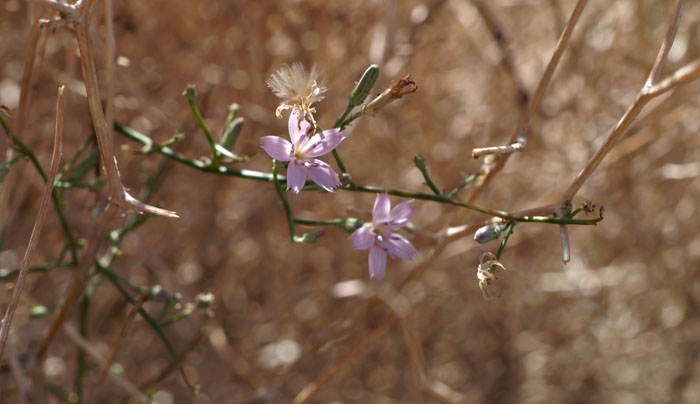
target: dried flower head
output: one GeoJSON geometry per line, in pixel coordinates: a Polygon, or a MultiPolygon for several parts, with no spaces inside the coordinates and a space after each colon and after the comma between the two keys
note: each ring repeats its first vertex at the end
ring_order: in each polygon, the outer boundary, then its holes
{"type": "Polygon", "coordinates": [[[506,270],[505,266],[499,262],[496,256],[490,252],[483,252],[480,257],[480,262],[477,269],[477,277],[479,281],[479,286],[485,299],[489,299],[490,297],[485,288],[490,284],[491,281],[498,280],[498,276],[494,274],[496,266],[502,268],[500,269],[506,270]]]}
{"type": "Polygon", "coordinates": [[[285,64],[276,71],[266,82],[268,86],[282,101],[276,110],[276,116],[282,119],[282,111],[288,109],[296,110],[300,117],[315,126],[315,122],[313,118],[314,109],[312,104],[323,99],[323,93],[327,90],[319,81],[319,74],[316,64],[312,67],[311,71],[307,74],[302,64],[297,62],[290,66],[285,64]]]}

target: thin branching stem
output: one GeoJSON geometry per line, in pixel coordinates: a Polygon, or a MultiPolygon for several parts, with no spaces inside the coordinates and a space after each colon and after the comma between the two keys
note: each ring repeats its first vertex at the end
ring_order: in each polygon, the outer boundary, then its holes
{"type": "MultiPolygon", "coordinates": [[[[46,184],[48,179],[48,175],[43,169],[36,156],[29,147],[26,146],[13,132],[0,114],[0,124],[12,141],[14,150],[18,152],[22,155],[28,158],[46,184]]],[[[53,192],[51,195],[52,201],[61,225],[61,227],[68,242],[73,264],[77,262],[77,257],[78,243],[68,223],[63,210],[63,205],[57,193],[53,192]]]]}
{"type": "MultiPolygon", "coordinates": [[[[339,191],[374,193],[386,193],[396,196],[424,200],[457,206],[480,212],[487,215],[499,217],[508,220],[558,224],[562,223],[587,225],[594,224],[587,220],[577,220],[562,218],[545,217],[540,215],[522,216],[516,216],[504,211],[483,208],[467,203],[457,201],[445,195],[438,195],[421,193],[395,189],[389,189],[380,187],[352,184],[347,187],[339,188],[339,191]]],[[[200,161],[191,159],[167,147],[157,148],[159,153],[195,169],[205,172],[238,177],[265,182],[279,182],[278,192],[284,193],[282,185],[286,181],[285,177],[276,173],[267,173],[250,170],[241,170],[224,167],[212,167],[200,161]]],[[[116,131],[134,140],[138,141],[147,147],[152,147],[156,143],[149,137],[119,124],[115,124],[116,131]]],[[[288,222],[293,219],[290,208],[288,216],[288,222]]],[[[288,206],[288,200],[284,207],[288,206]]]]}
{"type": "Polygon", "coordinates": [[[48,208],[48,204],[51,197],[55,178],[60,166],[60,161],[62,153],[64,91],[64,86],[60,86],[58,90],[56,113],[54,146],[51,163],[46,182],[40,206],[28,245],[20,267],[20,271],[15,285],[12,297],[8,306],[4,317],[0,325],[0,357],[1,359],[8,336],[13,317],[25,282],[28,274],[28,269],[37,246],[48,208]]]}
{"type": "MultiPolygon", "coordinates": [[[[181,363],[181,358],[177,353],[165,334],[163,329],[143,308],[139,308],[138,311],[141,316],[154,330],[165,346],[170,355],[178,365],[181,363]]],[[[112,271],[105,267],[97,265],[98,271],[104,275],[114,286],[117,290],[129,303],[133,305],[137,304],[138,300],[131,295],[121,284],[118,279],[112,271]]]]}

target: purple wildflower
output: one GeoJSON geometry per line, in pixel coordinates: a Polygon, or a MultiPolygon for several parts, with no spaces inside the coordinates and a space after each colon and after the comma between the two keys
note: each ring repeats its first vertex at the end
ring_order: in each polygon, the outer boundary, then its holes
{"type": "Polygon", "coordinates": [[[415,247],[404,236],[394,232],[406,224],[416,214],[416,209],[412,207],[413,200],[403,202],[391,209],[390,200],[387,193],[378,194],[374,205],[372,222],[367,224],[353,232],[349,238],[353,244],[354,248],[359,250],[370,249],[369,258],[369,266],[370,278],[376,277],[381,279],[384,275],[386,266],[386,253],[394,258],[398,257],[407,260],[411,260],[416,252],[415,247]]]}
{"type": "Polygon", "coordinates": [[[314,134],[314,128],[305,120],[300,120],[295,109],[289,116],[288,127],[291,143],[285,139],[277,136],[266,136],[261,138],[261,147],[274,159],[289,163],[287,171],[287,189],[291,189],[297,194],[304,185],[307,176],[320,187],[331,192],[341,184],[338,176],[328,164],[315,158],[330,152],[337,147],[344,138],[340,133],[340,129],[336,128],[325,131],[321,134],[314,134]]]}

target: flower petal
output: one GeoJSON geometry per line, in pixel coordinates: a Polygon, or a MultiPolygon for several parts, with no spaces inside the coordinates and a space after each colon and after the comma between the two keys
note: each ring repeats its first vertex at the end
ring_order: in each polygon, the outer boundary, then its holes
{"type": "Polygon", "coordinates": [[[390,213],[388,219],[381,224],[385,229],[392,230],[392,231],[404,226],[407,222],[411,220],[416,213],[417,209],[412,206],[413,199],[408,201],[403,202],[393,208],[390,213]]]}
{"type": "Polygon", "coordinates": [[[335,188],[339,187],[341,183],[337,175],[329,165],[319,160],[314,160],[314,162],[306,167],[306,172],[311,179],[311,180],[324,189],[329,192],[333,192],[335,188]]]}
{"type": "Polygon", "coordinates": [[[299,193],[305,182],[307,174],[307,168],[300,164],[298,164],[296,159],[292,159],[289,164],[287,171],[287,189],[292,189],[295,193],[299,193]]]}
{"type": "Polygon", "coordinates": [[[384,275],[386,267],[386,254],[384,250],[376,244],[373,244],[370,249],[369,258],[369,268],[370,278],[375,278],[381,279],[384,275]]]}
{"type": "Polygon", "coordinates": [[[351,234],[349,238],[353,245],[353,248],[357,250],[362,250],[367,249],[371,247],[374,241],[374,237],[371,232],[371,227],[367,226],[362,226],[351,234]]]}
{"type": "Polygon", "coordinates": [[[299,117],[298,110],[294,109],[290,114],[288,125],[288,129],[290,138],[294,144],[297,144],[302,135],[303,135],[309,130],[310,124],[304,119],[301,120],[301,125],[299,125],[299,117]]]}
{"type": "Polygon", "coordinates": [[[285,162],[290,160],[289,155],[292,149],[292,144],[287,140],[277,136],[265,136],[261,138],[261,146],[266,153],[274,159],[285,162]]]}
{"type": "Polygon", "coordinates": [[[345,138],[340,132],[340,129],[336,128],[334,129],[323,131],[323,137],[317,134],[311,138],[307,144],[310,150],[305,150],[305,155],[309,157],[318,157],[330,152],[338,146],[345,138]]]}
{"type": "Polygon", "coordinates": [[[387,252],[393,256],[391,257],[398,257],[407,260],[411,261],[416,251],[415,247],[406,238],[401,235],[397,233],[393,233],[388,237],[384,237],[384,245],[387,249],[387,252]]]}
{"type": "Polygon", "coordinates": [[[390,212],[390,201],[389,197],[387,193],[377,194],[373,210],[373,221],[378,222],[386,220],[389,216],[390,212]]]}

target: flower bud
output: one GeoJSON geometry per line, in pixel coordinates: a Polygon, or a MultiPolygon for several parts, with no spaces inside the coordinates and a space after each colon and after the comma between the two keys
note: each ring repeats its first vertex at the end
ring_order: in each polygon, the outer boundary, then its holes
{"type": "Polygon", "coordinates": [[[209,292],[205,293],[201,293],[196,296],[196,300],[197,308],[200,309],[205,310],[210,308],[213,304],[215,300],[215,297],[213,293],[209,292]]]}
{"type": "Polygon", "coordinates": [[[156,301],[160,302],[165,301],[171,298],[171,293],[164,288],[163,286],[159,285],[154,285],[148,290],[149,300],[156,301]]]}
{"type": "Polygon", "coordinates": [[[424,157],[420,154],[416,154],[413,160],[416,167],[421,170],[426,168],[426,162],[424,157]]]}
{"type": "Polygon", "coordinates": [[[379,67],[375,64],[371,64],[366,70],[358,83],[357,83],[350,96],[349,106],[354,107],[362,104],[369,94],[379,75],[379,67]]]}
{"type": "Polygon", "coordinates": [[[51,311],[48,307],[41,305],[37,305],[39,306],[35,306],[31,307],[29,317],[30,320],[39,320],[43,319],[51,314],[52,310],[51,311]]]}
{"type": "Polygon", "coordinates": [[[311,244],[317,241],[325,234],[325,230],[321,229],[322,230],[317,230],[306,233],[300,236],[294,236],[294,242],[302,244],[311,244]]]}
{"type": "Polygon", "coordinates": [[[341,228],[347,233],[351,233],[358,229],[363,225],[362,221],[356,218],[350,217],[348,217],[343,219],[339,226],[341,228]]]}
{"type": "Polygon", "coordinates": [[[188,84],[185,90],[182,94],[189,102],[193,102],[196,95],[196,86],[193,84],[188,84]]]}
{"type": "Polygon", "coordinates": [[[488,242],[499,238],[500,234],[504,227],[495,223],[493,223],[486,226],[481,227],[475,232],[474,239],[477,243],[483,244],[488,242]]]}
{"type": "Polygon", "coordinates": [[[241,117],[233,119],[229,124],[228,119],[223,134],[219,143],[221,146],[230,151],[234,146],[239,136],[243,126],[244,121],[245,120],[241,117]]]}

